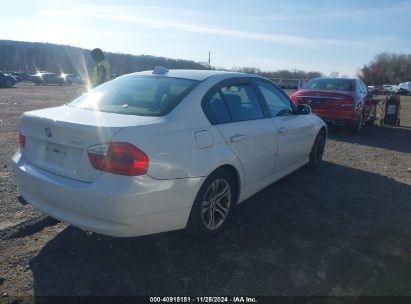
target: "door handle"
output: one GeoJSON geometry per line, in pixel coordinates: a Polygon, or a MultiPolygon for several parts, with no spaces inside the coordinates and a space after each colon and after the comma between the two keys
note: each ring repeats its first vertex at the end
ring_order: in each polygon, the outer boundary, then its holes
{"type": "Polygon", "coordinates": [[[287,128],[283,126],[284,127],[280,127],[278,130],[279,133],[283,133],[287,131],[288,129],[287,128]]]}
{"type": "Polygon", "coordinates": [[[239,142],[243,141],[246,137],[245,135],[241,134],[237,134],[235,135],[230,137],[230,142],[239,142]]]}

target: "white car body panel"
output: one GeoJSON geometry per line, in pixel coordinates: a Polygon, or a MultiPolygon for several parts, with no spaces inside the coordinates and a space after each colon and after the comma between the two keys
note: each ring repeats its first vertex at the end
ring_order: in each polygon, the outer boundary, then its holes
{"type": "Polygon", "coordinates": [[[150,156],[150,163],[147,175],[156,179],[173,179],[189,177],[204,177],[211,173],[210,168],[216,168],[222,164],[235,164],[236,168],[241,170],[241,166],[231,149],[227,149],[226,142],[216,127],[212,126],[196,128],[187,130],[185,126],[169,122],[161,127],[153,125],[126,128],[119,132],[113,137],[113,141],[127,141],[136,146],[150,156]],[[200,131],[207,131],[212,134],[213,144],[210,148],[200,148],[197,143],[195,134],[200,131]]]}
{"type": "Polygon", "coordinates": [[[275,172],[275,173],[260,180],[254,183],[244,186],[241,191],[238,203],[241,203],[256,193],[277,181],[278,180],[287,175],[298,169],[308,163],[308,156],[302,159],[288,167],[280,171],[275,172]]]}
{"type": "Polygon", "coordinates": [[[404,83],[400,83],[398,86],[398,87],[397,91],[401,89],[408,90],[410,93],[411,91],[411,82],[402,82],[404,83]]]}
{"type": "MultiPolygon", "coordinates": [[[[201,102],[204,96],[213,86],[226,79],[238,77],[259,77],[252,75],[211,71],[195,71],[173,70],[167,76],[193,79],[201,81],[170,113],[162,117],[127,115],[86,110],[65,106],[24,113],[21,120],[21,130],[26,136],[26,147],[17,151],[13,158],[13,171],[16,177],[20,194],[30,204],[53,217],[86,230],[114,236],[136,236],[180,229],[186,226],[194,200],[206,177],[219,167],[226,166],[233,169],[238,177],[239,197],[237,203],[242,202],[260,190],[307,163],[309,153],[320,128],[325,128],[325,123],[315,115],[288,116],[216,125],[211,124],[204,113],[201,102]],[[149,166],[146,174],[142,176],[125,176],[98,171],[91,166],[87,154],[87,147],[108,142],[127,142],[137,147],[149,157],[149,166]],[[229,139],[239,133],[246,136],[239,141],[233,142],[229,139]],[[47,136],[47,127],[54,133],[52,137],[47,136]]],[[[151,76],[152,72],[143,72],[134,74],[151,76]]]]}
{"type": "Polygon", "coordinates": [[[18,181],[19,193],[32,205],[47,214],[55,218],[86,230],[116,236],[135,236],[180,229],[186,226],[192,203],[192,199],[197,193],[204,179],[203,177],[167,180],[154,180],[147,176],[130,177],[103,173],[92,183],[77,181],[50,173],[34,166],[18,151],[13,158],[13,171],[18,181]]]}
{"type": "Polygon", "coordinates": [[[290,166],[304,158],[311,147],[312,138],[313,134],[310,134],[309,130],[311,126],[308,121],[306,115],[296,116],[284,116],[272,118],[272,120],[278,132],[278,148],[274,172],[280,171],[290,166]]]}
{"type": "Polygon", "coordinates": [[[154,117],[149,117],[125,115],[110,113],[105,113],[73,108],[66,106],[51,108],[28,112],[23,115],[21,119],[20,129],[27,139],[27,149],[25,149],[25,157],[33,164],[47,171],[73,179],[89,182],[92,181],[101,173],[92,168],[87,155],[87,147],[101,143],[110,142],[114,134],[126,127],[147,124],[161,119],[154,117]],[[48,127],[53,136],[48,137],[45,131],[48,127]]]}
{"type": "Polygon", "coordinates": [[[239,160],[242,166],[244,173],[244,184],[247,185],[272,174],[275,162],[275,156],[277,152],[277,133],[272,123],[271,118],[236,122],[218,125],[217,127],[224,137],[227,143],[239,160]]]}

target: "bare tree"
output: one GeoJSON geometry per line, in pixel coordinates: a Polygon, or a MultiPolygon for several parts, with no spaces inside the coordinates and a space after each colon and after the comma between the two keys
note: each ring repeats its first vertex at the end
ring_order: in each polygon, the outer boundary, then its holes
{"type": "Polygon", "coordinates": [[[378,85],[385,84],[397,84],[401,82],[411,81],[411,54],[393,54],[384,52],[386,53],[381,53],[375,56],[371,62],[367,65],[365,65],[359,70],[358,75],[365,83],[378,85]]]}

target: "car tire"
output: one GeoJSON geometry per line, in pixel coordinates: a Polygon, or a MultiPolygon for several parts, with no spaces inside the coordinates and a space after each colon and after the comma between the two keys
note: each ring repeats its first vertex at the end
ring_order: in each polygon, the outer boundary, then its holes
{"type": "Polygon", "coordinates": [[[6,80],[5,85],[7,88],[11,88],[13,85],[11,81],[10,80],[6,80]]]}
{"type": "Polygon", "coordinates": [[[225,169],[218,169],[209,176],[207,178],[201,187],[196,197],[192,208],[190,214],[186,231],[191,234],[199,238],[206,240],[211,238],[218,234],[225,226],[231,214],[231,211],[236,201],[235,185],[231,176],[225,169]]]}
{"type": "Polygon", "coordinates": [[[355,135],[357,135],[361,133],[363,125],[363,114],[362,112],[359,118],[356,122],[354,126],[350,128],[350,132],[355,135]]]}
{"type": "Polygon", "coordinates": [[[326,139],[326,133],[324,129],[321,129],[317,135],[309,155],[309,159],[308,166],[310,168],[315,168],[319,166],[322,160],[323,154],[325,149],[326,139]]]}

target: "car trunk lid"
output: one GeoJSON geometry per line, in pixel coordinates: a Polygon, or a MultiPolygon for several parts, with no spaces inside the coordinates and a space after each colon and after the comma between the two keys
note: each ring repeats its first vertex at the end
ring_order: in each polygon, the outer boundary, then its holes
{"type": "Polygon", "coordinates": [[[120,130],[126,127],[149,123],[150,122],[156,120],[156,117],[150,117],[100,112],[96,111],[74,108],[67,106],[60,107],[28,112],[22,115],[20,128],[26,139],[25,146],[23,150],[24,155],[33,165],[50,172],[72,179],[88,182],[92,182],[102,172],[93,168],[88,158],[87,152],[87,148],[93,145],[110,142],[113,136],[120,130]]]}
{"type": "Polygon", "coordinates": [[[334,109],[338,108],[341,104],[346,102],[351,99],[351,92],[333,91],[308,90],[307,90],[302,90],[298,96],[297,94],[297,100],[299,104],[305,104],[310,105],[311,108],[316,109],[316,108],[323,109],[334,109]]]}

